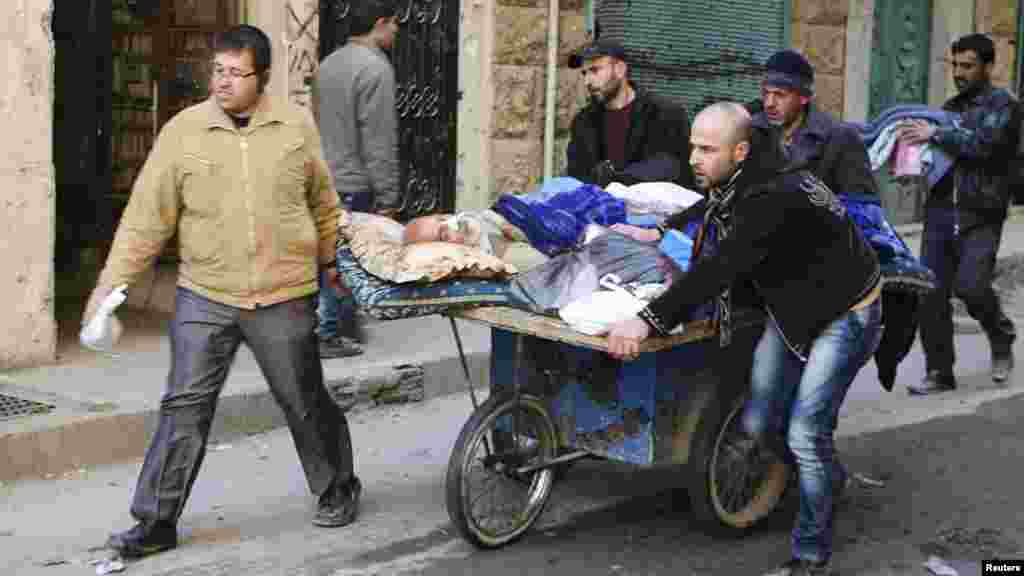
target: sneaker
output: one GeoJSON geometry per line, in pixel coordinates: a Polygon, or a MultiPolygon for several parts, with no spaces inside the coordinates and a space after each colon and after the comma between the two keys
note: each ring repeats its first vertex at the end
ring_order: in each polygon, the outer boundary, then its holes
{"type": "Polygon", "coordinates": [[[330,338],[323,338],[319,339],[319,354],[321,359],[339,358],[357,356],[363,354],[363,348],[355,342],[342,336],[335,336],[330,338]]]}
{"type": "Polygon", "coordinates": [[[764,576],[827,576],[832,574],[831,568],[829,562],[813,562],[808,560],[793,558],[784,564],[773,570],[764,574],[764,576]]]}
{"type": "Polygon", "coordinates": [[[121,558],[130,559],[140,558],[177,547],[177,534],[175,526],[162,523],[158,523],[147,529],[142,523],[138,523],[132,528],[126,531],[112,534],[107,541],[106,547],[116,551],[121,558]]]}
{"type": "Polygon", "coordinates": [[[341,527],[352,523],[356,519],[361,492],[361,482],[354,475],[347,488],[331,487],[320,498],[316,513],[312,521],[314,525],[322,527],[341,527]]]}
{"type": "Polygon", "coordinates": [[[957,386],[955,379],[952,373],[936,370],[930,370],[920,384],[912,384],[908,386],[908,392],[912,395],[925,395],[955,390],[957,386]]]}

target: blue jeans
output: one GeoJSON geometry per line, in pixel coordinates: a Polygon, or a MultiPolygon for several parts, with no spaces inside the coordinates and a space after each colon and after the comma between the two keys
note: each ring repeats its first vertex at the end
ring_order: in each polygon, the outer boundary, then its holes
{"type": "Polygon", "coordinates": [[[773,434],[784,433],[785,443],[797,469],[800,498],[800,507],[796,525],[792,533],[792,557],[819,562],[829,560],[832,551],[834,490],[844,484],[846,473],[835,457],[834,434],[840,407],[855,376],[876,350],[881,339],[881,297],[872,304],[859,310],[848,312],[830,324],[813,342],[805,363],[787,347],[774,322],[769,321],[754,353],[751,381],[751,397],[744,411],[743,424],[748,434],[756,438],[770,438],[773,434]]]}
{"type": "MultiPolygon", "coordinates": [[[[325,286],[325,275],[321,272],[319,280],[320,287],[318,309],[317,307],[318,325],[316,331],[321,339],[330,339],[336,337],[339,333],[339,325],[342,326],[342,334],[349,335],[355,333],[355,325],[357,321],[355,301],[351,296],[339,297],[335,291],[325,286]]],[[[367,212],[372,211],[372,195],[368,192],[341,194],[341,203],[348,211],[367,212]]]]}

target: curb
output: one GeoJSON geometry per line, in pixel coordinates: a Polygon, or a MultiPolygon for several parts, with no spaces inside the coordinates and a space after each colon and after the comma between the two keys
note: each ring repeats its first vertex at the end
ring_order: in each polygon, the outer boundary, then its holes
{"type": "MultiPolygon", "coordinates": [[[[42,420],[43,424],[34,429],[0,435],[0,483],[32,478],[52,478],[68,471],[141,459],[156,428],[159,419],[157,407],[153,405],[141,411],[92,412],[77,410],[58,410],[54,414],[34,417],[42,420]]],[[[458,356],[446,356],[423,364],[402,364],[365,368],[342,378],[327,380],[325,384],[346,411],[358,411],[396,402],[417,402],[467,390],[466,379],[458,356]]],[[[225,393],[220,397],[209,440],[210,446],[248,435],[264,432],[287,425],[283,414],[267,388],[256,392],[225,393]]],[[[489,385],[489,352],[467,352],[467,362],[474,387],[486,389],[489,385]]]]}

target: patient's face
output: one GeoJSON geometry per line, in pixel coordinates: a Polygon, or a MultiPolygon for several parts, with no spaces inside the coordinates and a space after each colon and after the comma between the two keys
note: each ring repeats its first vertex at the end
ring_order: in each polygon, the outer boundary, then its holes
{"type": "Polygon", "coordinates": [[[449,217],[442,215],[433,215],[417,218],[407,224],[406,243],[413,243],[437,241],[465,244],[469,236],[465,221],[459,221],[457,226],[451,226],[447,221],[449,217]]]}

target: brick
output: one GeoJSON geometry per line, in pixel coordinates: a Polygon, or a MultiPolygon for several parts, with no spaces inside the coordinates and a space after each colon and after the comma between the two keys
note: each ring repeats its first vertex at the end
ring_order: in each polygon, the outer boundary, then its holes
{"type": "Polygon", "coordinates": [[[547,27],[547,15],[544,9],[499,6],[496,11],[495,31],[496,29],[494,63],[502,65],[529,65],[542,66],[546,61],[547,27]]]}
{"type": "Polygon", "coordinates": [[[522,193],[527,192],[534,188],[540,181],[543,169],[543,143],[539,140],[511,139],[493,139],[491,160],[492,170],[491,176],[493,184],[492,189],[496,199],[498,195],[505,193],[522,193]]]}
{"type": "Polygon", "coordinates": [[[848,16],[849,0],[793,0],[792,13],[794,20],[799,20],[809,24],[839,26],[845,26],[848,16]]]}
{"type": "Polygon", "coordinates": [[[543,124],[543,69],[531,66],[495,66],[493,76],[495,91],[493,122],[491,132],[492,136],[502,138],[540,137],[543,124]]]}
{"type": "Polygon", "coordinates": [[[842,74],[844,69],[845,37],[845,29],[831,26],[807,25],[802,27],[800,45],[794,47],[802,52],[814,68],[816,74],[842,74]]]}
{"type": "Polygon", "coordinates": [[[559,74],[556,131],[556,136],[563,136],[568,134],[572,120],[576,114],[587,102],[587,94],[578,71],[567,69],[560,69],[559,74]]]}
{"type": "MultiPolygon", "coordinates": [[[[583,15],[578,13],[561,14],[559,29],[559,51],[558,60],[560,64],[565,65],[570,54],[587,42],[587,32],[583,15]]],[[[546,41],[545,39],[544,50],[544,58],[546,63],[547,54],[546,41]]]]}
{"type": "Polygon", "coordinates": [[[1000,86],[1009,86],[1013,76],[1013,71],[1016,64],[1016,52],[1015,39],[999,36],[994,36],[993,39],[995,43],[996,51],[995,63],[993,67],[992,75],[993,83],[1000,86]]]}
{"type": "Polygon", "coordinates": [[[817,74],[815,80],[815,104],[819,109],[829,113],[837,118],[841,118],[843,113],[844,97],[844,80],[842,75],[824,74],[817,74]]]}
{"type": "Polygon", "coordinates": [[[976,27],[979,32],[995,35],[1012,36],[1016,35],[1017,21],[1017,15],[1016,10],[1017,0],[976,0],[975,11],[976,27]]]}

